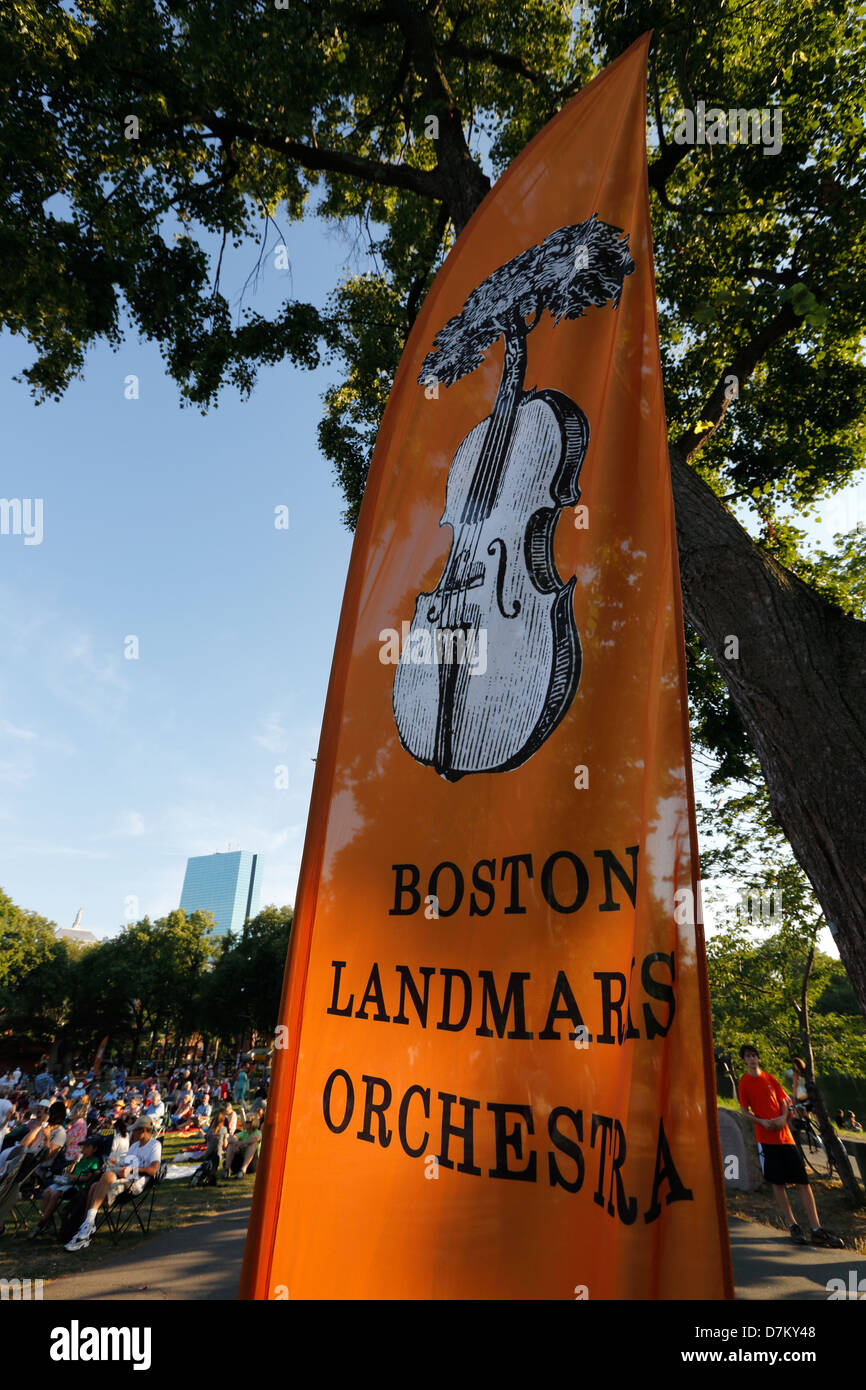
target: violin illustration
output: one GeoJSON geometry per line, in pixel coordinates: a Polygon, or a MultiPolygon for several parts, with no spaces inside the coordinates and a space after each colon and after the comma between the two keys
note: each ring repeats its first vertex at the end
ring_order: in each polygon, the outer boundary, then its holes
{"type": "Polygon", "coordinates": [[[442,524],[452,527],[452,545],[440,579],[432,593],[420,593],[393,685],[393,712],[402,747],[451,782],[471,772],[503,772],[520,766],[540,748],[568,711],[578,687],[583,655],[573,613],[574,575],[565,583],[554,566],[553,537],[562,508],[580,500],[579,477],[589,441],[589,422],[577,404],[559,390],[524,390],[528,337],[546,308],[555,322],[581,317],[587,307],[619,302],[625,277],[635,269],[622,231],[593,216],[583,223],[561,228],[493,272],[468,297],[460,313],[437,334],[419,375],[419,384],[453,384],[484,361],[483,351],[504,335],[503,370],[491,414],[472,429],[459,445],[449,468],[442,524]]]}

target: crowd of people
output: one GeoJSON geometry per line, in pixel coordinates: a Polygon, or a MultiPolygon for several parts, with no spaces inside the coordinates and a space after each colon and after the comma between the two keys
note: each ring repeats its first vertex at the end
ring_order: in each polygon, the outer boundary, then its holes
{"type": "Polygon", "coordinates": [[[201,1146],[200,1156],[214,1174],[241,1179],[257,1162],[267,1101],[268,1076],[255,1086],[243,1065],[226,1076],[217,1064],[207,1061],[194,1068],[182,1067],[161,1075],[155,1069],[143,1079],[134,1079],[122,1065],[56,1079],[43,1063],[30,1078],[19,1066],[0,1076],[0,1235],[4,1233],[6,1216],[27,1187],[37,1198],[40,1214],[27,1236],[33,1240],[54,1230],[58,1216],[66,1250],[80,1251],[89,1245],[100,1209],[113,1203],[122,1192],[141,1193],[160,1171],[163,1137],[174,1132],[201,1146]]]}

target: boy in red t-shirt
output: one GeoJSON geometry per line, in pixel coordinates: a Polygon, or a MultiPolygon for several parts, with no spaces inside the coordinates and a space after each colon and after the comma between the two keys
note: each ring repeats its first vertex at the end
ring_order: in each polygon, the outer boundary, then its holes
{"type": "Polygon", "coordinates": [[[794,1109],[776,1077],[761,1070],[759,1053],[753,1045],[742,1045],[740,1055],[748,1071],[740,1080],[738,1090],[741,1111],[755,1123],[757,1144],[764,1179],[772,1184],[775,1199],[786,1221],[792,1240],[800,1245],[806,1243],[803,1231],[795,1221],[786,1190],[786,1183],[796,1184],[811,1230],[812,1244],[829,1248],[843,1248],[843,1240],[820,1226],[817,1210],[802,1157],[786,1121],[794,1109]]]}

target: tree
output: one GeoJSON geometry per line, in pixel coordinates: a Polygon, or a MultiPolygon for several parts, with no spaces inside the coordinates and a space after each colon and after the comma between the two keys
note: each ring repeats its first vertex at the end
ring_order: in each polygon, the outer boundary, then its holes
{"type": "Polygon", "coordinates": [[[113,1050],[123,1051],[128,1043],[132,1059],[137,1058],[142,1034],[149,1011],[160,998],[153,973],[152,926],[146,917],[140,922],[129,925],[115,937],[108,938],[87,952],[79,966],[78,1002],[70,1023],[70,1031],[80,1040],[95,1043],[108,1033],[113,1050]]]}
{"type": "Polygon", "coordinates": [[[129,1042],[132,1062],[138,1058],[144,1038],[148,1039],[148,1051],[152,1051],[159,1037],[165,1037],[166,1050],[172,1036],[177,1048],[196,1029],[201,990],[214,949],[212,914],[198,911],[187,916],[180,908],[153,922],[147,917],[128,925],[117,935],[89,951],[80,968],[83,983],[69,1029],[79,1037],[91,1039],[109,1034],[116,1046],[129,1042]]]}
{"type": "Polygon", "coordinates": [[[780,868],[766,869],[753,881],[756,893],[767,899],[772,891],[781,895],[784,908],[781,925],[768,937],[756,939],[752,919],[742,918],[709,939],[707,947],[714,1038],[726,1051],[735,1050],[744,1042],[756,1043],[767,1055],[801,1056],[806,1064],[807,1088],[824,1144],[839,1173],[847,1200],[853,1205],[863,1205],[863,1198],[844,1148],[832,1124],[816,1074],[832,1070],[866,1074],[866,1025],[860,1016],[845,1016],[814,1008],[817,1000],[823,997],[836,963],[816,948],[816,938],[824,918],[814,916],[811,892],[796,864],[780,868]]]}
{"type": "Polygon", "coordinates": [[[203,973],[214,952],[214,927],[212,915],[204,911],[194,911],[188,915],[181,909],[176,909],[152,924],[150,945],[153,974],[150,983],[152,992],[149,1002],[149,1009],[155,1028],[165,1030],[167,1048],[169,1035],[173,1033],[177,1049],[197,1027],[198,996],[203,973]]]}
{"type": "Polygon", "coordinates": [[[246,922],[238,935],[229,932],[222,940],[222,950],[203,984],[199,1020],[201,1030],[222,1038],[238,1040],[247,1032],[272,1037],[278,1020],[281,992],[293,916],[293,908],[268,906],[246,922]]]}
{"type": "Polygon", "coordinates": [[[0,246],[8,272],[0,289],[1,322],[30,339],[38,355],[22,373],[37,396],[59,396],[97,338],[119,342],[126,312],[139,332],[158,343],[185,399],[206,407],[228,382],[248,392],[261,363],[316,364],[324,351],[344,366],[344,378],[327,393],[319,441],[336,468],[353,520],[361,499],[371,447],[399,353],[433,273],[499,171],[598,69],[647,28],[655,31],[648,112],[655,130],[650,168],[666,400],[686,618],[692,627],[692,685],[722,759],[761,768],[771,808],[815,890],[866,1013],[866,892],[860,828],[866,792],[866,623],[852,583],[836,586],[833,571],[844,556],[850,578],[863,540],[850,532],[830,557],[810,554],[796,522],[864,466],[866,380],[860,344],[864,294],[864,14],[836,0],[727,8],[722,0],[686,7],[671,0],[603,0],[577,18],[568,0],[464,4],[462,0],[309,0],[278,11],[268,0],[206,0],[192,7],[164,0],[83,0],[75,10],[57,0],[12,0],[0,19],[5,193],[0,204],[0,246]],[[222,249],[211,259],[208,245],[260,236],[260,264],[275,213],[296,221],[317,186],[319,216],[359,224],[372,264],[337,287],[326,312],[289,299],[271,320],[249,310],[235,323],[220,284],[222,249]],[[782,144],[677,143],[678,112],[699,102],[782,114],[782,144]]]}
{"type": "Polygon", "coordinates": [[[20,980],[43,960],[55,941],[54,924],[35,913],[19,908],[4,891],[0,888],[0,1018],[15,1005],[14,992],[20,980]]]}

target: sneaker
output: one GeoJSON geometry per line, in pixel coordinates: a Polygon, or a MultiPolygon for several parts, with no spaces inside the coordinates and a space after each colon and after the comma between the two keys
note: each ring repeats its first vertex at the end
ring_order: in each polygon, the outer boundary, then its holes
{"type": "Polygon", "coordinates": [[[833,1233],[819,1227],[811,1233],[812,1244],[826,1248],[840,1249],[845,1247],[842,1239],[833,1233]]]}
{"type": "Polygon", "coordinates": [[[797,1223],[793,1223],[790,1227],[790,1235],[791,1239],[794,1243],[803,1245],[806,1244],[806,1239],[801,1227],[797,1223]]]}
{"type": "Polygon", "coordinates": [[[47,1227],[38,1223],[31,1228],[31,1229],[27,1234],[27,1239],[33,1241],[46,1233],[47,1227]]]}
{"type": "Polygon", "coordinates": [[[85,1249],[89,1246],[92,1234],[92,1228],[86,1228],[82,1227],[71,1240],[65,1245],[65,1249],[69,1252],[76,1252],[85,1249]]]}

